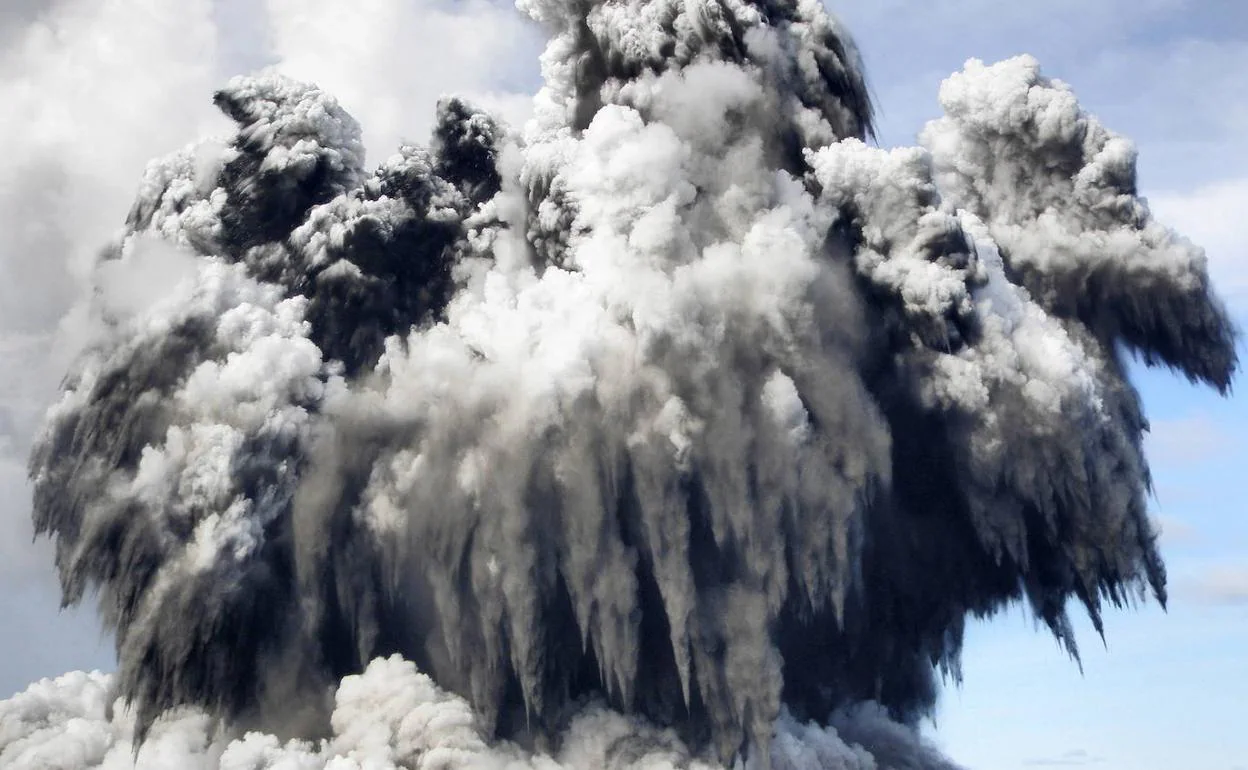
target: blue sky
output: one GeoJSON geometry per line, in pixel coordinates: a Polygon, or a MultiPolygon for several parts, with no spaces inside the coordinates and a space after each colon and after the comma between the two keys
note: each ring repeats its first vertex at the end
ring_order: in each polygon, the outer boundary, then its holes
{"type": "MultiPolygon", "coordinates": [[[[1248,517],[1241,516],[1237,483],[1248,452],[1248,407],[1160,371],[1135,370],[1154,428],[1150,443],[1172,595],[1168,614],[1151,604],[1107,616],[1106,647],[1080,618],[1083,672],[1019,610],[970,628],[963,687],[947,689],[932,737],[970,770],[1087,766],[1111,770],[1248,769],[1248,574],[1248,517]]],[[[1248,149],[1248,4],[1233,0],[945,0],[836,0],[830,3],[859,40],[879,109],[880,144],[911,144],[924,121],[937,115],[938,84],[971,56],[990,61],[1025,52],[1038,57],[1048,75],[1071,82],[1085,107],[1139,145],[1141,188],[1160,217],[1208,248],[1214,276],[1241,326],[1248,327],[1248,149]]],[[[504,112],[524,112],[516,93],[536,82],[535,41],[507,23],[461,27],[452,19],[417,14],[375,23],[411,26],[415,37],[397,45],[339,46],[309,58],[291,46],[283,53],[298,73],[327,82],[386,147],[394,147],[393,132],[423,135],[439,90],[473,90],[504,112]],[[378,71],[396,74],[372,91],[378,71]],[[400,105],[393,104],[394,88],[406,95],[400,105]]],[[[104,219],[119,223],[144,158],[176,148],[211,124],[206,94],[223,76],[263,62],[264,30],[254,4],[240,0],[188,0],[224,29],[207,75],[187,67],[155,71],[144,60],[180,54],[138,35],[158,0],[133,0],[134,16],[80,13],[94,38],[139,51],[123,78],[135,73],[151,82],[131,103],[102,101],[116,132],[100,136],[96,165],[74,167],[84,186],[121,175],[123,194],[104,219]],[[204,89],[176,99],[163,94],[203,81],[204,89]],[[166,115],[158,125],[134,115],[166,115]]],[[[33,375],[0,385],[0,618],[0,697],[35,679],[71,669],[111,666],[110,647],[88,612],[57,612],[58,594],[46,545],[30,547],[21,463],[31,410],[22,399],[41,392],[49,378],[33,375]]],[[[12,70],[62,86],[73,78],[57,69],[67,57],[20,61],[0,53],[0,103],[11,103],[12,70]]],[[[27,20],[53,4],[41,0],[1,1],[0,42],[16,39],[27,20]]],[[[11,367],[43,332],[11,327],[0,296],[0,352],[11,367]]],[[[390,0],[361,0],[368,7],[394,7],[390,0]]],[[[0,138],[15,130],[0,118],[0,138]]],[[[83,229],[82,243],[91,243],[97,232],[83,229]]],[[[52,105],[62,92],[47,90],[52,105]]]]}

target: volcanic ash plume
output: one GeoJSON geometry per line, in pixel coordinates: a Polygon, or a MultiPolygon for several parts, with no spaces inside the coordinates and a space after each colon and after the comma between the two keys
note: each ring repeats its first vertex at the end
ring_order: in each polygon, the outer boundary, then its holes
{"type": "Polygon", "coordinates": [[[92,310],[100,331],[69,376],[31,459],[37,529],[53,538],[67,603],[96,593],[120,656],[115,676],[72,674],[0,703],[0,764],[9,767],[706,767],[739,759],[780,768],[952,768],[919,739],[916,725],[935,705],[939,671],[956,679],[964,622],[1021,600],[1077,655],[1066,605],[1074,597],[1099,626],[1103,604],[1165,596],[1165,574],[1146,513],[1145,419],[1123,363],[1132,354],[1226,390],[1236,366],[1232,326],[1209,285],[1203,252],[1154,221],[1136,192],[1134,147],[1080,110],[1069,89],[1024,57],[989,66],[972,61],[940,90],[946,116],[926,126],[922,148],[875,149],[864,77],[849,37],[817,2],[710,0],[522,0],[522,9],[551,31],[534,117],[518,136],[460,99],[443,100],[428,147],[405,146],[370,171],[356,122],[325,92],[272,74],[233,80],[215,99],[238,129],[151,164],[123,234],[102,255],[92,310]]]}

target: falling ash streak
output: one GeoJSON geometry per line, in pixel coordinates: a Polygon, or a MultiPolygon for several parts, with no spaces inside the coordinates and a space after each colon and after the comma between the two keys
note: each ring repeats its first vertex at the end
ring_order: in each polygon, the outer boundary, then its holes
{"type": "Polygon", "coordinates": [[[0,704],[0,756],[9,766],[117,766],[129,761],[231,767],[542,765],[636,767],[747,759],[777,767],[949,767],[913,729],[936,704],[936,668],[956,674],[965,619],[1023,599],[1074,654],[1066,601],[1078,598],[1099,628],[1102,602],[1122,603],[1150,588],[1164,602],[1164,570],[1145,511],[1144,417],[1117,350],[1123,346],[1225,391],[1236,366],[1231,325],[1209,286],[1202,253],[1153,221],[1135,190],[1134,152],[1025,57],[987,67],[973,61],[941,89],[946,116],[926,127],[922,149],[868,147],[871,113],[855,49],[817,3],[617,2],[590,5],[534,0],[521,7],[551,31],[534,118],[518,138],[458,99],[442,102],[430,148],[408,146],[367,173],[357,124],[323,91],[272,75],[236,79],[215,98],[238,132],[152,163],[123,235],[100,263],[102,294],[151,259],[154,236],[196,257],[168,296],[151,301],[96,300],[103,338],[79,360],[31,458],[37,530],[54,538],[67,602],[97,588],[120,655],[114,679],[69,674],[0,704]],[[321,743],[279,740],[321,733],[321,743]]]}

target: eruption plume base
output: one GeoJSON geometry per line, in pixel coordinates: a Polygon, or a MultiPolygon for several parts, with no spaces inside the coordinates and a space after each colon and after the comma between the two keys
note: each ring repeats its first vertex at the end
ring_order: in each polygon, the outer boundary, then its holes
{"type": "MultiPolygon", "coordinates": [[[[690,750],[673,733],[598,705],[585,705],[573,718],[556,753],[529,752],[512,743],[495,741],[483,728],[469,703],[444,691],[411,664],[397,657],[373,660],[361,674],[345,677],[337,688],[329,738],[282,741],[271,735],[218,730],[212,717],[194,708],[180,708],[161,715],[140,747],[137,743],[135,717],[116,696],[114,682],[106,674],[78,672],[39,682],[8,701],[0,702],[0,757],[11,770],[46,770],[78,767],[202,770],[355,770],[495,768],[518,770],[557,770],[594,767],[606,770],[715,770],[723,766],[690,750]]],[[[769,760],[772,770],[880,770],[885,767],[954,770],[911,730],[890,721],[879,709],[867,703],[834,716],[831,727],[799,722],[786,714],[776,722],[769,760]]],[[[735,767],[754,770],[762,764],[753,759],[735,767]]]]}

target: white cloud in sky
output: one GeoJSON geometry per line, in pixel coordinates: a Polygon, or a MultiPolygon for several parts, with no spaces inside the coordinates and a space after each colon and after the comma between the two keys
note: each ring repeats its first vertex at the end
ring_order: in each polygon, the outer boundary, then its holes
{"type": "Polygon", "coordinates": [[[510,4],[485,0],[442,1],[378,0],[266,0],[278,68],[287,75],[316,82],[339,99],[342,105],[361,122],[370,164],[378,162],[393,153],[402,140],[425,143],[432,125],[436,100],[444,94],[460,94],[497,113],[513,124],[527,119],[532,94],[536,89],[542,33],[510,4]]]}
{"type": "Polygon", "coordinates": [[[1025,766],[1048,767],[1086,766],[1100,764],[1105,761],[1103,757],[1093,754],[1084,749],[1071,749],[1059,755],[1029,759],[1024,762],[1025,766]]]}
{"type": "Polygon", "coordinates": [[[0,5],[0,44],[9,44],[18,35],[41,13],[46,11],[52,4],[52,0],[5,0],[0,5]]]}
{"type": "Polygon", "coordinates": [[[1211,183],[1188,193],[1162,193],[1149,196],[1150,207],[1159,219],[1205,248],[1210,261],[1210,269],[1216,285],[1237,312],[1248,310],[1248,221],[1248,176],[1211,183]]]}
{"type": "Polygon", "coordinates": [[[57,6],[0,55],[0,139],[7,153],[0,165],[0,221],[7,236],[0,244],[0,329],[48,330],[76,294],[67,282],[82,275],[98,247],[123,219],[145,163],[154,151],[174,149],[208,128],[214,115],[208,95],[216,40],[207,0],[188,0],[174,7],[162,0],[111,0],[57,6]]]}
{"type": "Polygon", "coordinates": [[[1248,564],[1232,564],[1212,567],[1186,585],[1189,595],[1209,603],[1224,605],[1248,605],[1248,564]]]}
{"type": "Polygon", "coordinates": [[[0,290],[0,429],[5,433],[0,459],[0,572],[8,582],[14,575],[35,569],[30,579],[46,580],[50,567],[45,544],[32,546],[25,454],[42,408],[52,398],[72,342],[57,329],[64,315],[81,295],[83,280],[100,246],[122,222],[146,161],[154,154],[177,148],[214,125],[210,96],[216,40],[208,0],[186,0],[175,5],[159,0],[101,0],[53,5],[0,53],[0,146],[7,148],[0,168],[0,290]]]}
{"type": "Polygon", "coordinates": [[[253,72],[275,63],[269,40],[273,34],[265,4],[256,0],[212,0],[213,10],[213,21],[218,30],[218,70],[224,77],[253,72]]]}
{"type": "Polygon", "coordinates": [[[1173,545],[1192,542],[1198,539],[1199,535],[1198,530],[1184,519],[1166,514],[1153,514],[1151,518],[1154,525],[1159,532],[1163,545],[1173,545]]]}

